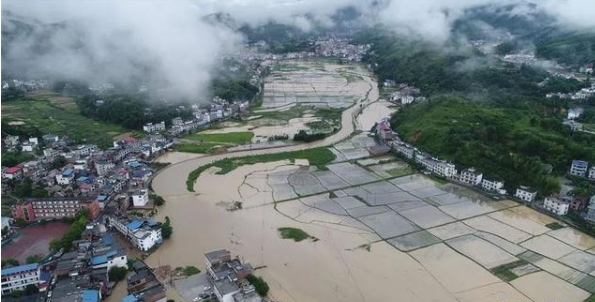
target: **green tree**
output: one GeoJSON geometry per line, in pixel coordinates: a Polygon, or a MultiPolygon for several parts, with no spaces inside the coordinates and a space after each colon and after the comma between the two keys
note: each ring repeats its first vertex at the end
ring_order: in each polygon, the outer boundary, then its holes
{"type": "Polygon", "coordinates": [[[25,295],[32,295],[39,292],[39,290],[37,286],[33,284],[30,284],[25,287],[24,292],[25,295]]]}
{"type": "Polygon", "coordinates": [[[49,247],[50,251],[55,252],[62,248],[62,243],[60,239],[56,238],[53,238],[49,243],[49,247]]]}
{"type": "Polygon", "coordinates": [[[2,260],[1,263],[1,267],[3,268],[10,267],[19,266],[19,262],[16,259],[12,258],[7,258],[9,259],[2,260]]]}
{"type": "Polygon", "coordinates": [[[256,291],[259,295],[264,297],[268,294],[269,288],[268,284],[260,277],[255,276],[251,274],[247,276],[247,280],[254,286],[256,291]]]}
{"type": "Polygon", "coordinates": [[[43,257],[40,255],[31,255],[26,258],[26,263],[28,264],[37,263],[41,261],[43,257]]]}
{"type": "Polygon", "coordinates": [[[109,280],[115,282],[117,282],[123,280],[126,276],[127,272],[127,268],[125,267],[113,266],[115,267],[110,268],[109,273],[108,271],[109,280]]]}
{"type": "Polygon", "coordinates": [[[161,224],[161,227],[162,237],[166,239],[170,238],[173,232],[173,227],[171,226],[170,219],[167,215],[165,218],[165,222],[161,224]]]}

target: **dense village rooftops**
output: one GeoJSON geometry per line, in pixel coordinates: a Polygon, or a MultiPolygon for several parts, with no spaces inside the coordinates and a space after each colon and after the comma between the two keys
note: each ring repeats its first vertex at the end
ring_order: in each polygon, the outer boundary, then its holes
{"type": "Polygon", "coordinates": [[[1,275],[2,277],[10,275],[17,274],[37,269],[40,265],[37,263],[32,263],[34,264],[30,264],[13,267],[5,268],[4,267],[1,271],[1,275]]]}

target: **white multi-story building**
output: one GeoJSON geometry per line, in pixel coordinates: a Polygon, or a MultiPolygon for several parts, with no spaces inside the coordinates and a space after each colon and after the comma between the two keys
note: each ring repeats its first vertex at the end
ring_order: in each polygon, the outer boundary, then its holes
{"type": "Polygon", "coordinates": [[[143,207],[147,205],[149,201],[149,197],[148,190],[144,189],[141,189],[132,194],[132,202],[134,207],[143,207]]]}
{"type": "Polygon", "coordinates": [[[564,215],[568,213],[570,205],[568,201],[560,199],[556,197],[550,196],[552,197],[546,197],[544,203],[544,208],[549,211],[555,214],[560,215],[564,215]]]}
{"type": "Polygon", "coordinates": [[[588,179],[591,180],[595,180],[595,166],[593,166],[589,169],[588,174],[588,179]]]}
{"type": "Polygon", "coordinates": [[[56,182],[60,185],[71,185],[69,184],[73,183],[75,174],[73,169],[67,168],[61,173],[57,175],[56,176],[56,182]]]}
{"type": "Polygon", "coordinates": [[[154,123],[148,123],[143,126],[143,129],[144,131],[149,133],[159,131],[163,131],[166,129],[164,120],[163,122],[152,124],[154,123]]]}
{"type": "Polygon", "coordinates": [[[91,155],[91,153],[95,152],[99,149],[98,148],[96,145],[92,145],[88,144],[90,145],[79,145],[76,150],[73,150],[72,153],[76,155],[83,156],[87,156],[91,155]]]}
{"type": "Polygon", "coordinates": [[[577,176],[585,177],[586,175],[589,163],[585,161],[579,160],[573,160],[571,166],[569,173],[572,175],[577,176]]]}
{"type": "Polygon", "coordinates": [[[397,152],[401,154],[405,157],[409,159],[413,159],[415,155],[415,148],[405,143],[396,143],[395,147],[397,152]]]}
{"type": "Polygon", "coordinates": [[[29,285],[33,285],[38,286],[40,279],[40,271],[38,263],[31,264],[23,265],[17,267],[3,268],[1,271],[1,285],[2,295],[5,295],[17,290],[23,290],[29,285]]]}
{"type": "Polygon", "coordinates": [[[457,174],[457,171],[455,165],[450,163],[433,158],[425,154],[421,153],[417,153],[415,156],[417,162],[424,166],[427,170],[437,175],[448,178],[453,177],[457,174]]]}
{"type": "Polygon", "coordinates": [[[43,152],[44,156],[48,158],[52,158],[58,156],[60,153],[60,151],[52,148],[47,148],[43,150],[43,152]]]}
{"type": "Polygon", "coordinates": [[[537,193],[536,191],[530,188],[525,186],[520,186],[522,187],[517,188],[516,192],[514,196],[517,198],[522,200],[526,202],[531,202],[535,200],[537,193]]]}
{"type": "Polygon", "coordinates": [[[79,170],[79,171],[83,170],[87,170],[87,161],[85,160],[76,160],[73,164],[74,171],[75,170],[79,170]]]}
{"type": "Polygon", "coordinates": [[[95,162],[95,168],[98,176],[103,176],[105,175],[115,167],[115,165],[105,160],[99,160],[95,162]]]}
{"type": "Polygon", "coordinates": [[[480,185],[481,181],[482,181],[483,175],[482,173],[478,172],[473,168],[469,168],[462,171],[459,176],[459,181],[468,184],[475,186],[480,185]]]}
{"type": "Polygon", "coordinates": [[[157,245],[162,243],[163,239],[162,238],[161,230],[154,220],[150,219],[134,218],[130,221],[125,219],[121,219],[112,217],[108,217],[108,219],[110,226],[117,230],[127,238],[133,246],[142,251],[147,251],[157,245]]]}
{"type": "Polygon", "coordinates": [[[481,185],[483,190],[492,192],[496,192],[500,194],[506,194],[506,190],[504,188],[504,182],[499,180],[493,180],[485,179],[486,178],[482,179],[481,185]]]}

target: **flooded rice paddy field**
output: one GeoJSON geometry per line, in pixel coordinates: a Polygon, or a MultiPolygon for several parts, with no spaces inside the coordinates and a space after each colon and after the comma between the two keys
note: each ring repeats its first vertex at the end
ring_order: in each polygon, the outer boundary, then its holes
{"type": "Polygon", "coordinates": [[[271,74],[265,78],[262,108],[283,108],[296,104],[304,104],[332,108],[346,108],[364,98],[369,87],[364,78],[369,76],[368,72],[358,65],[352,64],[347,65],[315,60],[306,61],[302,60],[298,61],[288,60],[275,63],[272,67],[271,74]]]}
{"type": "Polygon", "coordinates": [[[595,268],[594,239],[571,228],[551,230],[544,225],[556,220],[508,200],[495,201],[454,184],[440,184],[418,173],[394,178],[378,172],[406,164],[365,158],[361,164],[346,162],[333,163],[325,170],[283,161],[243,166],[225,175],[216,174],[216,169],[207,170],[197,181],[194,193],[166,195],[167,205],[158,215],[170,217],[174,228],[174,236],[147,259],[151,266],[166,264],[177,266],[194,265],[202,269],[202,254],[216,248],[228,248],[259,269],[255,273],[265,278],[271,287],[270,297],[283,301],[379,301],[389,296],[402,301],[582,301],[595,292],[595,268]],[[300,228],[317,239],[297,242],[280,238],[277,230],[280,226],[300,228]],[[514,278],[504,281],[491,272],[507,264],[514,278]],[[228,211],[227,206],[238,201],[242,203],[242,210],[228,211]]]}

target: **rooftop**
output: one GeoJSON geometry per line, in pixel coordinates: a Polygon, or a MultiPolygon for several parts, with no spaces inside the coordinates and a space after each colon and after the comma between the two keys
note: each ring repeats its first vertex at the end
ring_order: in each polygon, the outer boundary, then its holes
{"type": "Polygon", "coordinates": [[[38,263],[32,263],[34,264],[30,264],[13,267],[7,268],[3,268],[1,271],[1,276],[9,275],[23,272],[37,269],[39,265],[38,263]]]}
{"type": "Polygon", "coordinates": [[[23,169],[19,166],[14,166],[6,169],[6,173],[13,174],[23,169]]]}
{"type": "Polygon", "coordinates": [[[573,166],[585,167],[586,168],[588,166],[588,162],[580,160],[573,160],[572,163],[573,166]]]}

